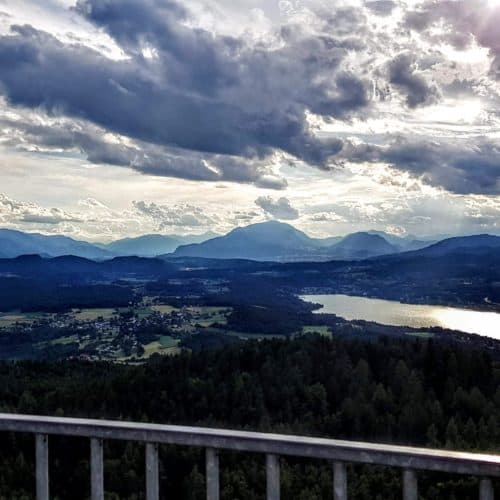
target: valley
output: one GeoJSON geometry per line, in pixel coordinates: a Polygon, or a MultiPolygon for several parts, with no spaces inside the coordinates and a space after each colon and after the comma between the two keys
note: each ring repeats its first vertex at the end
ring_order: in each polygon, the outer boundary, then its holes
{"type": "Polygon", "coordinates": [[[342,309],[321,310],[320,305],[300,300],[302,295],[330,295],[359,296],[360,300],[381,299],[406,304],[442,306],[496,313],[500,313],[500,238],[492,236],[474,236],[447,240],[422,249],[366,259],[293,262],[279,262],[229,258],[208,258],[168,255],[160,258],[120,257],[103,260],[92,260],[74,256],[48,257],[32,255],[0,260],[0,358],[7,360],[30,359],[72,359],[134,363],[141,363],[152,357],[177,354],[183,350],[200,351],[261,338],[292,338],[313,333],[330,336],[393,337],[430,337],[446,342],[452,340],[469,345],[474,344],[496,352],[498,334],[493,325],[482,338],[470,334],[482,332],[464,321],[398,324],[379,317],[343,314],[342,309]]]}

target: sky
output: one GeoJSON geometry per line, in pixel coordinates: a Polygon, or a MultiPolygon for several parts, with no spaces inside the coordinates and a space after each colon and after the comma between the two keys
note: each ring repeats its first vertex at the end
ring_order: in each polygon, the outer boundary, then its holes
{"type": "Polygon", "coordinates": [[[61,0],[0,0],[0,226],[24,231],[66,235],[91,241],[104,241],[150,233],[177,234],[224,233],[237,226],[272,220],[286,221],[316,238],[373,229],[403,236],[429,237],[500,232],[500,0],[61,0]]]}

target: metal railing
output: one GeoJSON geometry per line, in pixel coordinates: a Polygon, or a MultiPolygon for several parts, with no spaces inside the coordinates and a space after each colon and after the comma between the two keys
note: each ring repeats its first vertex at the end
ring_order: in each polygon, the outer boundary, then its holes
{"type": "Polygon", "coordinates": [[[336,500],[347,500],[347,483],[346,464],[369,464],[396,467],[402,470],[402,496],[404,500],[418,500],[417,470],[437,471],[476,476],[480,477],[478,495],[480,500],[493,500],[494,496],[491,478],[500,476],[500,456],[458,452],[317,438],[194,427],[162,425],[113,421],[6,414],[0,414],[0,431],[31,433],[36,436],[36,500],[49,500],[49,435],[84,437],[90,439],[91,500],[104,500],[104,479],[103,440],[121,440],[145,443],[146,483],[146,500],[159,500],[159,469],[158,444],[169,444],[206,448],[206,478],[207,500],[219,500],[219,450],[259,453],[266,455],[267,500],[280,500],[280,456],[288,456],[327,460],[333,464],[332,497],[336,500]]]}

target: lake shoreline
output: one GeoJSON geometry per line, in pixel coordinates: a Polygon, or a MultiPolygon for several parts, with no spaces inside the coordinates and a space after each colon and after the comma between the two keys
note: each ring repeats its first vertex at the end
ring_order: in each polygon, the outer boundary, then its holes
{"type": "Polygon", "coordinates": [[[298,296],[304,301],[318,306],[313,309],[314,314],[333,314],[348,321],[363,321],[375,323],[382,325],[420,329],[433,328],[441,328],[445,330],[456,331],[474,335],[478,335],[500,340],[500,315],[495,310],[479,311],[475,309],[426,304],[408,304],[401,302],[384,299],[342,294],[323,294],[311,295],[307,294],[298,296]]]}
{"type": "Polygon", "coordinates": [[[500,303],[486,302],[480,304],[476,303],[460,303],[462,304],[447,302],[425,302],[407,301],[399,299],[394,299],[389,297],[371,294],[363,295],[347,292],[333,291],[330,289],[314,289],[314,291],[308,290],[297,295],[300,298],[307,296],[336,295],[341,295],[350,297],[380,300],[412,306],[422,306],[445,307],[455,309],[464,309],[479,312],[491,312],[500,314],[500,303]]]}

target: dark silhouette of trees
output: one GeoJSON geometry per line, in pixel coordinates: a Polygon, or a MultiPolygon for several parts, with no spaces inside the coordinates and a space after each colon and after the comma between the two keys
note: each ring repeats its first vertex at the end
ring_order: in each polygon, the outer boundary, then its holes
{"type": "MultiPolygon", "coordinates": [[[[373,340],[332,339],[311,335],[294,340],[270,340],[240,344],[167,358],[155,357],[142,366],[128,366],[106,363],[62,362],[29,362],[0,364],[0,402],[2,411],[203,425],[471,450],[499,451],[500,444],[500,367],[486,352],[422,339],[409,340],[380,338],[373,340]]],[[[88,441],[54,437],[51,441],[51,469],[54,498],[75,500],[88,498],[88,441]]],[[[0,498],[18,499],[33,498],[33,437],[3,433],[0,437],[0,498]]],[[[204,450],[162,447],[162,490],[172,498],[199,500],[204,497],[204,450]]],[[[143,499],[143,447],[139,444],[106,442],[106,487],[111,499],[143,499]]],[[[251,500],[262,498],[265,486],[263,457],[230,453],[221,453],[222,498],[226,500],[251,500]]],[[[288,459],[283,461],[283,499],[311,500],[329,498],[331,494],[331,470],[327,463],[288,459]]],[[[352,466],[350,470],[351,499],[400,499],[400,471],[374,467],[352,466]]],[[[423,499],[465,499],[475,497],[477,481],[472,478],[421,473],[423,499]]]]}

